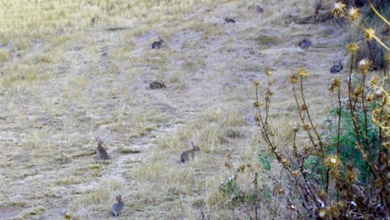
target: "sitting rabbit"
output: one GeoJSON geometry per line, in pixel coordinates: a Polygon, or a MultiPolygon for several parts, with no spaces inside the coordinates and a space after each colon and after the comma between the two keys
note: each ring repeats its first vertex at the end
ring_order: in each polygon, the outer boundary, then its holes
{"type": "Polygon", "coordinates": [[[161,39],[158,40],[160,41],[156,41],[152,43],[152,49],[160,49],[162,47],[162,43],[165,41],[161,39]]]}
{"type": "Polygon", "coordinates": [[[99,137],[95,137],[96,142],[97,140],[98,145],[96,151],[98,160],[109,160],[110,158],[110,157],[107,152],[105,148],[103,146],[103,142],[99,137]]]}
{"type": "Polygon", "coordinates": [[[190,150],[187,150],[183,152],[182,153],[180,157],[180,163],[184,163],[190,160],[191,159],[193,159],[196,153],[200,151],[200,148],[194,145],[194,144],[191,140],[190,144],[191,148],[190,150]]]}
{"type": "Polygon", "coordinates": [[[226,17],[225,20],[226,23],[236,23],[236,21],[234,19],[226,17]]]}
{"type": "Polygon", "coordinates": [[[125,204],[124,203],[121,199],[121,195],[118,195],[116,198],[117,202],[113,204],[111,210],[111,214],[114,216],[119,216],[124,207],[125,204]]]}
{"type": "Polygon", "coordinates": [[[339,63],[334,65],[330,68],[330,72],[334,74],[339,72],[343,69],[343,65],[341,60],[339,63]]]}
{"type": "Polygon", "coordinates": [[[166,86],[163,82],[157,81],[153,81],[150,85],[150,89],[159,89],[166,88],[166,86]]]}

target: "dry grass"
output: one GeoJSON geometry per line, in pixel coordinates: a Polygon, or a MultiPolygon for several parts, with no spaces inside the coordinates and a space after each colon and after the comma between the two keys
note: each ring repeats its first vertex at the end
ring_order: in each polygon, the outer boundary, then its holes
{"type": "MultiPolygon", "coordinates": [[[[306,51],[297,48],[297,43],[309,27],[291,23],[288,15],[311,13],[312,1],[289,1],[288,5],[280,4],[286,1],[262,1],[265,12],[259,15],[255,9],[257,1],[201,0],[143,1],[101,0],[64,2],[56,0],[35,1],[19,0],[2,0],[0,4],[0,84],[0,186],[0,212],[7,207],[17,207],[17,213],[7,215],[12,219],[63,219],[65,213],[69,213],[73,219],[108,219],[109,210],[117,194],[121,194],[126,205],[122,218],[143,219],[199,219],[202,211],[212,219],[230,219],[232,214],[226,202],[228,198],[219,189],[220,183],[228,178],[236,168],[243,164],[250,164],[253,170],[262,170],[257,154],[265,151],[253,122],[253,93],[251,86],[254,79],[265,79],[262,73],[266,66],[275,66],[277,75],[275,88],[276,130],[284,135],[278,142],[288,144],[291,138],[290,111],[291,101],[287,98],[290,91],[286,79],[292,65],[307,65],[319,76],[309,79],[314,88],[308,101],[320,102],[318,96],[327,91],[328,64],[333,62],[332,57],[342,57],[333,47],[334,38],[343,39],[332,25],[310,26],[322,49],[314,47],[306,51]],[[95,162],[95,134],[102,137],[113,160],[107,163],[95,162]],[[191,140],[202,149],[193,160],[185,164],[177,164],[181,152],[188,149],[188,144],[191,140]],[[149,83],[157,79],[165,81],[167,88],[162,90],[149,90],[149,83]],[[162,50],[151,50],[151,45],[159,36],[165,40],[162,50]],[[235,17],[237,24],[225,24],[223,20],[226,16],[235,17]],[[335,34],[321,32],[324,28],[333,29],[335,34]],[[223,167],[227,160],[233,164],[232,168],[223,167]]],[[[239,177],[244,182],[252,177],[248,172],[239,177]]],[[[317,109],[319,115],[328,109],[317,109]]],[[[244,217],[235,212],[239,219],[244,217]]]]}

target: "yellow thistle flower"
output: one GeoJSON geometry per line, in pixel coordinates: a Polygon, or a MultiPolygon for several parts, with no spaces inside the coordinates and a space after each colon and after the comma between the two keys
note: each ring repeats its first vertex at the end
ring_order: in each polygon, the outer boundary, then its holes
{"type": "Polygon", "coordinates": [[[288,161],[287,158],[282,158],[281,161],[283,164],[287,164],[288,161]]]}
{"type": "Polygon", "coordinates": [[[322,218],[325,218],[327,215],[327,210],[326,209],[322,209],[318,212],[318,216],[322,218]]]}
{"type": "Polygon", "coordinates": [[[332,155],[331,155],[327,157],[326,160],[326,164],[330,167],[335,168],[339,166],[340,165],[340,161],[336,156],[332,155]]]}
{"type": "Polygon", "coordinates": [[[305,78],[309,76],[309,73],[307,69],[303,68],[299,68],[298,71],[298,75],[305,78]]]}
{"type": "Polygon", "coordinates": [[[359,12],[357,8],[352,7],[352,9],[351,7],[348,11],[348,13],[350,20],[356,20],[359,16],[359,12]]]}
{"type": "Polygon", "coordinates": [[[347,44],[346,48],[349,53],[356,53],[357,51],[358,49],[359,51],[359,44],[354,42],[355,43],[351,43],[347,44]]]}
{"type": "Polygon", "coordinates": [[[271,68],[266,68],[266,74],[269,78],[270,77],[274,74],[271,68]]]}
{"type": "Polygon", "coordinates": [[[297,75],[295,74],[294,74],[290,76],[290,82],[293,84],[298,83],[299,79],[297,75]]]}
{"type": "Polygon", "coordinates": [[[339,16],[343,15],[346,7],[346,5],[341,2],[336,2],[334,5],[333,13],[335,16],[339,16]]]}
{"type": "Polygon", "coordinates": [[[368,28],[366,29],[365,30],[366,38],[367,40],[371,40],[376,37],[376,34],[374,29],[372,28],[368,28]]]}

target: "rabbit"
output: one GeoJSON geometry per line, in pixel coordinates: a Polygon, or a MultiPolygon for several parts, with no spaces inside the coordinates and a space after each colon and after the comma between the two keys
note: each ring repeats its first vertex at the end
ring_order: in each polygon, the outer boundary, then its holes
{"type": "Polygon", "coordinates": [[[111,210],[111,214],[114,216],[119,216],[124,207],[125,203],[121,200],[121,195],[118,195],[116,198],[117,202],[113,204],[111,210]]]}
{"type": "Polygon", "coordinates": [[[257,5],[256,7],[256,11],[259,13],[263,13],[264,12],[264,8],[260,5],[257,5]]]}
{"type": "Polygon", "coordinates": [[[98,145],[96,151],[98,160],[109,160],[110,158],[110,157],[107,152],[105,148],[103,146],[103,142],[99,137],[95,137],[95,139],[98,143],[98,145]]]}
{"type": "Polygon", "coordinates": [[[299,46],[303,49],[305,49],[311,46],[312,44],[312,43],[309,39],[305,38],[299,42],[299,46]]]}
{"type": "Polygon", "coordinates": [[[343,65],[341,61],[337,64],[335,65],[334,65],[330,68],[330,72],[332,73],[336,73],[340,72],[343,68],[343,65]]]}
{"type": "Polygon", "coordinates": [[[162,82],[157,81],[153,81],[150,85],[150,89],[159,89],[166,88],[166,85],[162,82]]]}
{"type": "Polygon", "coordinates": [[[160,41],[156,41],[152,43],[152,49],[160,49],[162,47],[162,43],[165,41],[161,39],[158,40],[160,41]]]}
{"type": "Polygon", "coordinates": [[[182,153],[180,156],[180,163],[184,163],[190,160],[191,159],[193,159],[196,153],[200,151],[200,148],[194,145],[194,144],[192,141],[188,144],[190,144],[191,148],[190,150],[187,150],[183,152],[182,153]]]}
{"type": "Polygon", "coordinates": [[[234,19],[226,17],[225,20],[226,23],[236,23],[236,21],[234,19]]]}

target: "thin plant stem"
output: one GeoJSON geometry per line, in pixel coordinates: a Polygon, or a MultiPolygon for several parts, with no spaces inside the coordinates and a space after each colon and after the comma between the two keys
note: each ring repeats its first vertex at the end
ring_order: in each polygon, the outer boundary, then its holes
{"type": "Polygon", "coordinates": [[[353,67],[355,55],[354,52],[351,57],[351,62],[349,74],[348,85],[348,90],[349,104],[350,112],[354,128],[355,131],[358,144],[361,145],[360,136],[359,138],[359,133],[360,133],[356,123],[356,120],[354,114],[354,110],[352,102],[351,92],[352,88],[351,84],[352,74],[353,67]]]}
{"type": "Polygon", "coordinates": [[[337,157],[339,157],[340,149],[340,138],[341,126],[340,128],[341,124],[341,109],[342,111],[341,106],[342,108],[341,99],[341,90],[339,86],[338,91],[338,104],[339,106],[337,114],[338,112],[338,117],[337,134],[337,143],[336,147],[337,151],[337,157]]]}
{"type": "Polygon", "coordinates": [[[323,159],[325,158],[325,154],[324,151],[323,146],[320,135],[318,133],[311,118],[310,113],[306,104],[303,88],[303,78],[301,75],[300,80],[300,84],[301,96],[303,103],[304,106],[306,106],[306,111],[308,118],[309,121],[314,132],[317,137],[320,147],[323,159]]]}

